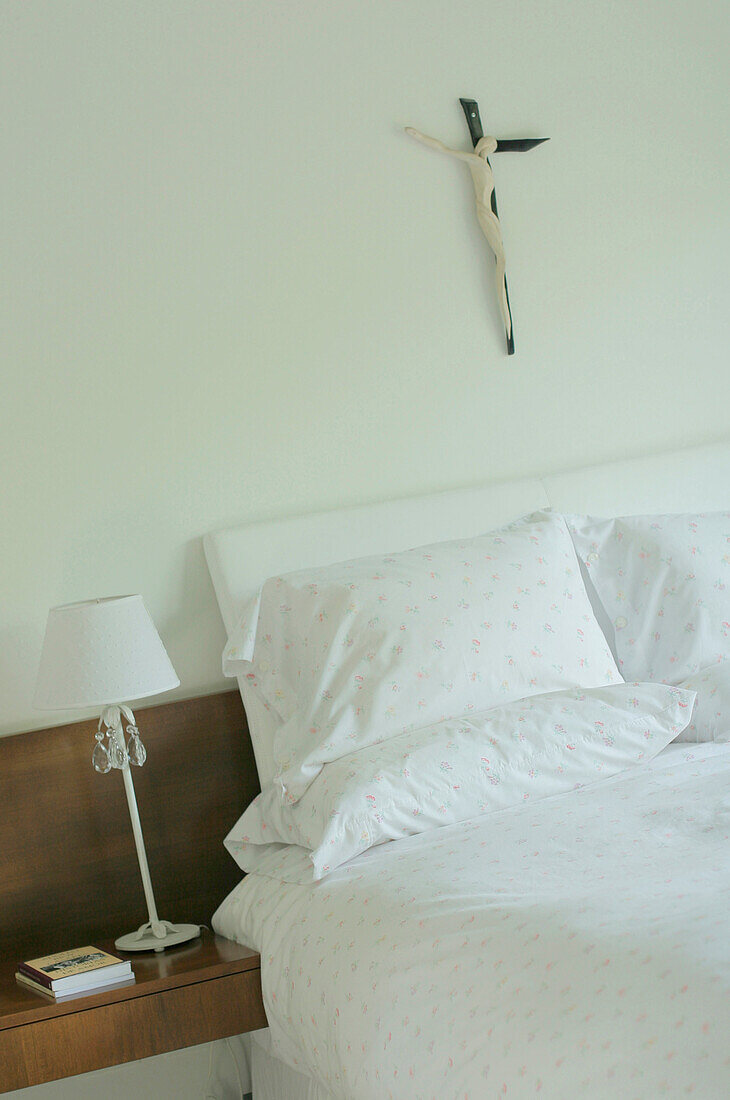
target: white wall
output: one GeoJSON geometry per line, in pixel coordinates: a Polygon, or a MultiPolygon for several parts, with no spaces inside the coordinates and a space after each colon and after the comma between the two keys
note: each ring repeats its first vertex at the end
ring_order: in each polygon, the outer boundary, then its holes
{"type": "Polygon", "coordinates": [[[143,592],[171,651],[186,696],[218,688],[223,635],[201,554],[200,534],[216,525],[570,466],[716,438],[727,433],[729,339],[727,69],[728,6],[709,0],[590,0],[491,0],[136,2],[132,0],[27,0],[2,6],[0,66],[5,83],[0,182],[3,234],[1,471],[2,529],[0,731],[13,732],[56,720],[32,710],[32,687],[48,605],[127,590],[143,592]],[[518,352],[505,357],[488,259],[475,222],[467,169],[416,144],[400,128],[410,123],[455,144],[468,143],[458,95],[478,97],[486,126],[502,135],[549,134],[552,141],[529,154],[495,157],[518,352]]]}
{"type": "Polygon", "coordinates": [[[182,679],[180,696],[218,689],[223,635],[199,544],[204,530],[234,522],[561,468],[726,436],[729,339],[727,69],[728,4],[680,0],[310,0],[154,0],[9,0],[0,10],[0,68],[4,82],[0,185],[2,224],[0,483],[2,527],[0,733],[76,717],[33,712],[32,689],[48,605],[133,590],[143,592],[182,679]],[[504,354],[489,262],[475,222],[467,170],[417,145],[401,132],[410,123],[455,145],[468,145],[458,95],[478,97],[486,128],[501,136],[547,134],[553,140],[526,156],[494,157],[518,347],[514,359],[504,354]]]}

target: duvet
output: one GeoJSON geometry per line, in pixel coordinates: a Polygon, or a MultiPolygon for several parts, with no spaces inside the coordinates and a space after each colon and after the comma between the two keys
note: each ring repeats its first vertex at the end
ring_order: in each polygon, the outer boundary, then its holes
{"type": "Polygon", "coordinates": [[[292,846],[248,876],[217,910],[215,930],[261,951],[263,992],[275,1053],[343,1100],[482,1100],[538,1097],[553,1100],[651,1100],[662,1097],[730,1098],[730,746],[673,744],[649,764],[585,788],[378,846],[316,883],[302,851],[292,846]]]}

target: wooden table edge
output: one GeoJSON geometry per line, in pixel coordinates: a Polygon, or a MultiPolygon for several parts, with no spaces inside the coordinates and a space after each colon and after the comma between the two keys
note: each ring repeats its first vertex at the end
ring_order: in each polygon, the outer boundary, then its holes
{"type": "MultiPolygon", "coordinates": [[[[95,1008],[145,996],[151,996],[168,990],[200,983],[228,975],[260,969],[260,955],[252,950],[231,941],[222,941],[232,947],[239,948],[242,953],[239,957],[208,963],[199,970],[181,970],[174,973],[148,978],[137,978],[134,984],[114,988],[61,1002],[46,1002],[42,995],[23,989],[18,983],[18,991],[28,995],[28,1004],[0,1016],[0,1032],[67,1015],[86,1012],[95,1008]]],[[[125,955],[132,963],[148,961],[143,958],[125,955]]],[[[223,937],[213,936],[214,941],[221,941],[223,937]]]]}

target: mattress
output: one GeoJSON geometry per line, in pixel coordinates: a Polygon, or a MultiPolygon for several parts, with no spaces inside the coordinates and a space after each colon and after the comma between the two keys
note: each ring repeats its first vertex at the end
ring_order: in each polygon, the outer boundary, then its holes
{"type": "Polygon", "coordinates": [[[216,931],[261,951],[263,992],[274,1054],[340,1100],[474,1100],[510,1096],[607,1100],[694,1095],[707,1100],[726,1100],[730,1093],[727,1035],[730,1022],[730,746],[673,744],[649,764],[586,788],[378,846],[316,883],[251,874],[225,899],[212,920],[216,931]]]}

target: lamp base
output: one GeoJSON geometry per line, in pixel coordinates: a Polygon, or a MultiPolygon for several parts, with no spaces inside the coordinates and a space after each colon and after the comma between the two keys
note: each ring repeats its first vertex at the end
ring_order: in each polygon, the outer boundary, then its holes
{"type": "Polygon", "coordinates": [[[173,924],[167,921],[156,921],[154,927],[151,922],[143,924],[137,931],[121,936],[115,940],[115,947],[125,952],[150,951],[161,952],[168,948],[188,941],[200,936],[200,927],[193,924],[173,924]]]}

